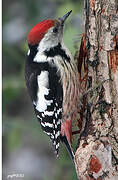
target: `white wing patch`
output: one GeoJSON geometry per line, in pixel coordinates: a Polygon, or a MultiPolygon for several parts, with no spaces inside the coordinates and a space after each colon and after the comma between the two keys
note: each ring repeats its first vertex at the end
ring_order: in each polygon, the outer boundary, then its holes
{"type": "Polygon", "coordinates": [[[30,54],[30,48],[27,53],[28,57],[30,54]]]}
{"type": "Polygon", "coordinates": [[[40,75],[37,76],[38,87],[37,100],[35,103],[36,105],[36,109],[40,112],[44,112],[47,108],[47,106],[52,105],[50,104],[54,101],[52,100],[47,100],[45,99],[45,95],[48,95],[49,94],[48,83],[48,71],[42,71],[40,75]]]}

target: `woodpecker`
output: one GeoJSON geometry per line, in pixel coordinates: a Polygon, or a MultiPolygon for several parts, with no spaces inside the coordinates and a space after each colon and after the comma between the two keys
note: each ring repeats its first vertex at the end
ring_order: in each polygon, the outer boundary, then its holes
{"type": "Polygon", "coordinates": [[[56,155],[58,156],[60,141],[65,143],[67,149],[72,159],[74,158],[74,155],[71,144],[72,130],[72,122],[75,118],[77,113],[78,95],[79,92],[78,87],[79,83],[77,67],[73,57],[70,52],[64,44],[63,38],[63,34],[64,26],[65,21],[72,11],[72,9],[62,17],[57,19],[52,19],[44,20],[34,26],[31,30],[28,35],[28,44],[29,48],[25,65],[25,76],[27,88],[33,105],[36,116],[40,123],[42,129],[50,138],[52,142],[56,155]]]}

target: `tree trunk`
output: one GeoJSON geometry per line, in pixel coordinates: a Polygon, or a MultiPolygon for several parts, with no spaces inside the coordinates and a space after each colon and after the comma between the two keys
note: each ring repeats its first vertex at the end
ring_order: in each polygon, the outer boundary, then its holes
{"type": "Polygon", "coordinates": [[[79,180],[118,180],[118,4],[117,0],[85,0],[85,7],[84,11],[85,17],[85,34],[83,34],[78,60],[78,66],[80,77],[81,85],[83,89],[83,94],[81,110],[81,116],[78,121],[78,125],[81,131],[80,136],[78,142],[78,146],[77,150],[75,154],[75,164],[77,175],[79,180]],[[82,70],[84,70],[84,76],[82,79],[82,70]]]}

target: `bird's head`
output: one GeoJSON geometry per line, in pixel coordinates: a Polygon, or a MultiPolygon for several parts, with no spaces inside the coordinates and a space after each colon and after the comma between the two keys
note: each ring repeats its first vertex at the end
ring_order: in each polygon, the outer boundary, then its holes
{"type": "Polygon", "coordinates": [[[51,19],[45,20],[35,25],[31,30],[28,35],[28,44],[35,45],[41,43],[41,42],[46,45],[47,44],[51,46],[57,45],[58,43],[62,41],[63,35],[63,31],[64,23],[65,21],[72,11],[73,10],[71,10],[62,17],[54,20],[51,19]]]}

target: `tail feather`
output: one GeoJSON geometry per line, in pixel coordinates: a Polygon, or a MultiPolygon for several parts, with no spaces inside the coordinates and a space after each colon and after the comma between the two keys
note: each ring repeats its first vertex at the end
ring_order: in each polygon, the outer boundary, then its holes
{"type": "Polygon", "coordinates": [[[72,161],[74,162],[74,156],[75,156],[71,146],[68,141],[66,137],[67,136],[62,136],[60,137],[61,141],[61,142],[65,143],[66,148],[72,161]]]}

